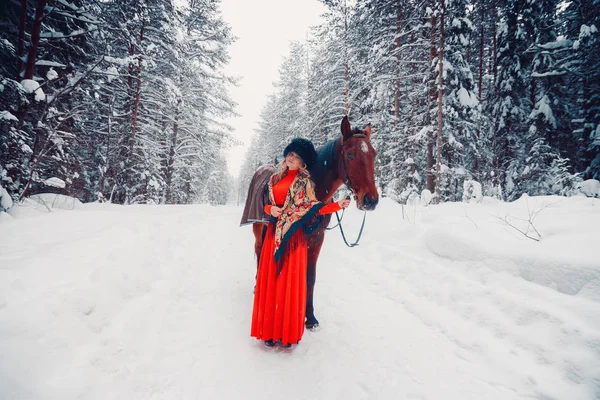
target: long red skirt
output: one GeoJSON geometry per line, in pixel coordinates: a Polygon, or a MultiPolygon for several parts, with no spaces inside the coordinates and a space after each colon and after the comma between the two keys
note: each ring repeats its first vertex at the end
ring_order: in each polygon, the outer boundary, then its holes
{"type": "Polygon", "coordinates": [[[280,340],[284,345],[288,343],[296,344],[301,340],[304,330],[306,306],[306,280],[307,258],[307,245],[303,231],[299,229],[291,238],[283,255],[283,266],[280,275],[276,277],[277,266],[274,260],[274,225],[269,225],[263,244],[258,271],[254,299],[251,332],[251,336],[261,340],[280,340]]]}

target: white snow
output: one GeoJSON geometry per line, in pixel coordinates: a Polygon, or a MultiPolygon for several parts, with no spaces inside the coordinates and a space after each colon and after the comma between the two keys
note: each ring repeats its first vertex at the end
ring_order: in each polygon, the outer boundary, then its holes
{"type": "Polygon", "coordinates": [[[543,49],[550,50],[559,49],[557,48],[571,47],[573,43],[571,40],[565,39],[561,39],[551,42],[550,42],[543,44],[538,44],[537,46],[543,49]]]}
{"type": "Polygon", "coordinates": [[[39,88],[39,83],[33,80],[29,79],[22,79],[21,84],[24,89],[26,93],[32,93],[39,88]]]}
{"type": "Polygon", "coordinates": [[[119,75],[118,70],[115,66],[110,66],[107,70],[107,75],[108,73],[107,79],[109,83],[117,76],[119,75]]]}
{"type": "Polygon", "coordinates": [[[58,78],[58,73],[52,68],[50,68],[47,73],[46,76],[48,80],[53,80],[57,78],[58,78]]]}
{"type": "Polygon", "coordinates": [[[598,30],[595,25],[592,24],[591,26],[585,25],[587,24],[582,24],[580,28],[580,32],[578,38],[578,40],[573,41],[573,49],[577,50],[579,48],[581,41],[590,36],[593,34],[598,32],[598,30]]]}
{"type": "Polygon", "coordinates": [[[6,189],[0,184],[0,211],[6,210],[12,207],[13,203],[12,199],[6,189]]]}
{"type": "Polygon", "coordinates": [[[536,104],[535,109],[530,113],[530,118],[534,118],[540,114],[544,115],[545,119],[549,123],[556,128],[556,122],[550,105],[550,101],[547,95],[544,95],[536,104]]]}
{"type": "MultiPolygon", "coordinates": [[[[55,210],[53,209],[72,210],[81,207],[82,205],[81,201],[73,197],[60,194],[48,193],[41,193],[32,196],[24,200],[24,201],[28,207],[40,210],[55,210]]],[[[19,212],[18,210],[14,212],[19,212]]]]}
{"type": "Polygon", "coordinates": [[[4,110],[2,111],[0,111],[0,120],[18,121],[18,118],[8,111],[4,110]]]}
{"type": "Polygon", "coordinates": [[[118,65],[125,66],[134,61],[134,57],[128,57],[118,58],[109,56],[105,56],[104,59],[108,62],[114,63],[118,65]]]}
{"type": "Polygon", "coordinates": [[[45,94],[41,88],[40,87],[39,83],[33,80],[29,79],[22,79],[21,84],[24,89],[26,93],[34,93],[35,91],[35,100],[37,101],[41,101],[45,100],[45,94]]]}
{"type": "MultiPolygon", "coordinates": [[[[107,204],[84,204],[71,211],[21,205],[11,208],[12,218],[0,218],[0,230],[11,233],[2,237],[0,256],[0,386],[3,399],[419,399],[423,400],[598,399],[600,368],[600,266],[596,243],[600,216],[600,200],[583,197],[525,197],[509,205],[487,197],[478,203],[452,203],[428,207],[399,205],[384,197],[376,211],[368,213],[360,247],[346,249],[337,230],[328,232],[319,262],[315,292],[315,312],[322,326],[316,332],[307,331],[301,343],[291,349],[269,348],[249,336],[255,269],[251,229],[237,227],[243,207],[177,206],[119,206],[107,204]],[[498,218],[507,218],[523,230],[531,211],[540,211],[533,223],[541,235],[540,242],[529,240],[498,218]]],[[[353,205],[344,216],[344,230],[353,240],[363,216],[353,205]]]]}
{"type": "Polygon", "coordinates": [[[593,179],[590,179],[583,181],[580,186],[580,189],[582,193],[589,197],[599,197],[600,199],[600,181],[593,179]]]}
{"type": "Polygon", "coordinates": [[[51,177],[53,178],[49,178],[44,181],[44,184],[48,186],[60,188],[65,188],[65,183],[62,179],[55,177],[51,177]]]}
{"type": "Polygon", "coordinates": [[[66,34],[65,34],[61,32],[51,31],[45,32],[41,32],[40,35],[41,38],[45,38],[58,39],[71,37],[81,35],[86,33],[89,31],[83,30],[76,30],[66,34]]]}
{"type": "Polygon", "coordinates": [[[424,189],[421,193],[421,203],[424,207],[425,206],[429,205],[431,201],[433,196],[431,192],[427,189],[424,189]]]}
{"type": "Polygon", "coordinates": [[[79,7],[76,6],[70,3],[65,0],[58,0],[58,2],[69,8],[70,8],[74,11],[78,11],[80,10],[79,7]]]}
{"type": "Polygon", "coordinates": [[[412,175],[413,179],[414,178],[419,182],[423,181],[422,180],[422,179],[420,175],[416,169],[415,171],[412,175]]]}
{"type": "Polygon", "coordinates": [[[21,150],[26,153],[33,153],[33,152],[30,146],[24,143],[22,143],[21,146],[21,150]]]}
{"type": "Polygon", "coordinates": [[[474,93],[469,93],[465,88],[461,86],[458,92],[459,102],[460,100],[461,105],[465,106],[466,107],[473,107],[477,105],[478,104],[478,100],[474,93]]]}
{"type": "Polygon", "coordinates": [[[65,68],[68,67],[64,64],[52,61],[46,60],[39,60],[34,63],[38,66],[43,66],[56,67],[65,68]]]}
{"type": "Polygon", "coordinates": [[[466,202],[473,202],[471,201],[480,202],[483,200],[482,187],[480,183],[476,181],[472,180],[465,180],[463,183],[463,196],[462,200],[466,202]]]}
{"type": "Polygon", "coordinates": [[[580,28],[580,30],[579,39],[583,39],[583,38],[591,36],[591,34],[598,32],[596,26],[592,24],[591,26],[585,25],[587,24],[582,24],[580,28]]]}

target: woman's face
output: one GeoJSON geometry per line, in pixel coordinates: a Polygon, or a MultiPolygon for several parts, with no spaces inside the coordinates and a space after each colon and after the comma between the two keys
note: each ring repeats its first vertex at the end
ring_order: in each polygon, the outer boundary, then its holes
{"type": "Polygon", "coordinates": [[[290,170],[297,170],[304,166],[304,163],[302,159],[294,152],[290,152],[286,157],[286,163],[287,165],[290,170]]]}

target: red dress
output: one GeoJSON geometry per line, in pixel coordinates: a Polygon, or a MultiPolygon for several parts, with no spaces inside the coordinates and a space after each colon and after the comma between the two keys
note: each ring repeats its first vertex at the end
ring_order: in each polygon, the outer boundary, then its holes
{"type": "MultiPolygon", "coordinates": [[[[251,336],[261,340],[280,340],[284,344],[296,344],[301,340],[304,330],[306,306],[306,293],[307,245],[304,233],[302,229],[297,230],[289,241],[283,256],[283,267],[280,274],[276,276],[277,265],[273,257],[275,245],[275,229],[273,224],[269,224],[263,243],[257,277],[252,318],[251,336]]],[[[282,180],[273,186],[273,195],[278,205],[283,205],[289,188],[298,172],[290,170],[282,180]]],[[[319,210],[318,215],[330,214],[341,209],[336,201],[325,206],[319,210]]],[[[266,205],[264,210],[270,214],[270,205],[266,205]]]]}

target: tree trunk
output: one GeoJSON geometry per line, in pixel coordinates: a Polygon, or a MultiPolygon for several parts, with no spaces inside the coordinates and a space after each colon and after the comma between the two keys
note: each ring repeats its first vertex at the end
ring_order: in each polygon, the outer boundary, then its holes
{"type": "Polygon", "coordinates": [[[322,121],[320,121],[319,126],[319,135],[321,139],[321,145],[324,145],[326,142],[326,137],[325,139],[322,127],[323,124],[322,121]]]}
{"type": "MultiPolygon", "coordinates": [[[[24,79],[32,79],[35,71],[35,64],[40,37],[42,19],[46,0],[37,0],[36,7],[35,18],[31,35],[31,39],[25,68],[24,79]]],[[[40,128],[34,127],[34,136],[35,136],[33,149],[29,164],[30,166],[28,180],[20,196],[20,200],[26,197],[29,193],[36,169],[40,161],[40,152],[44,141],[39,132],[40,128]]],[[[23,109],[19,114],[19,119],[18,126],[21,127],[23,123],[25,115],[25,110],[23,109]]]]}
{"type": "Polygon", "coordinates": [[[21,0],[21,10],[19,30],[18,50],[17,55],[18,59],[17,70],[17,74],[16,81],[21,82],[22,78],[21,74],[23,70],[25,51],[25,35],[26,31],[27,11],[27,0],[21,0]]]}
{"type": "MultiPolygon", "coordinates": [[[[479,104],[482,105],[483,74],[484,58],[484,33],[485,13],[485,9],[483,3],[481,6],[480,35],[479,52],[479,63],[478,96],[479,104]]],[[[479,153],[478,154],[479,147],[479,143],[477,142],[478,147],[475,150],[475,178],[477,181],[481,181],[479,169],[480,168],[479,153]]],[[[477,140],[479,140],[481,135],[481,122],[479,119],[477,130],[477,140]]]]}
{"type": "Polygon", "coordinates": [[[349,70],[348,49],[348,45],[347,34],[348,30],[347,17],[348,8],[345,0],[344,5],[344,36],[345,34],[344,41],[345,65],[345,115],[348,116],[349,114],[349,70]]]}
{"type": "MultiPolygon", "coordinates": [[[[435,177],[433,173],[434,163],[433,149],[434,145],[433,140],[433,128],[428,135],[427,148],[426,173],[426,188],[433,194],[435,190],[435,177]]],[[[436,34],[437,19],[434,12],[430,20],[431,28],[430,66],[430,70],[433,63],[433,61],[437,56],[437,49],[436,45],[437,41],[436,34]]],[[[432,128],[432,120],[431,113],[432,107],[435,97],[435,83],[434,79],[430,79],[429,86],[429,92],[427,106],[426,121],[426,125],[432,128]]],[[[432,76],[433,74],[431,70],[429,72],[432,76]]]]}
{"type": "Polygon", "coordinates": [[[492,58],[493,66],[493,83],[495,88],[495,92],[497,95],[497,70],[498,72],[497,65],[497,31],[496,20],[495,17],[492,23],[493,29],[493,60],[492,58]]]}
{"type": "MultiPolygon", "coordinates": [[[[411,111],[410,118],[411,136],[410,140],[411,156],[413,162],[411,166],[411,177],[410,182],[414,184],[416,178],[414,177],[416,169],[415,164],[415,140],[416,128],[417,124],[414,116],[415,108],[420,108],[420,99],[418,93],[413,93],[413,95],[411,98],[411,111]]],[[[410,67],[412,76],[411,80],[414,87],[418,86],[419,82],[415,82],[414,76],[416,75],[417,68],[416,64],[412,63],[410,67]]],[[[411,43],[415,43],[415,35],[414,30],[411,34],[411,43]]]]}
{"type": "Polygon", "coordinates": [[[31,40],[28,52],[25,71],[24,75],[24,79],[33,79],[35,68],[35,61],[36,61],[41,29],[42,19],[44,10],[47,0],[37,0],[36,7],[35,18],[31,34],[31,40]]]}
{"type": "MultiPolygon", "coordinates": [[[[136,84],[135,90],[135,94],[132,112],[132,123],[127,145],[128,149],[127,161],[126,164],[127,168],[125,180],[126,184],[126,196],[125,203],[128,204],[131,196],[131,188],[133,185],[133,173],[132,169],[134,164],[134,152],[137,129],[137,117],[139,108],[141,89],[141,73],[142,57],[140,53],[138,57],[137,75],[135,79],[136,84]]],[[[133,91],[133,72],[135,68],[133,63],[129,63],[129,68],[128,85],[130,91],[133,91]]],[[[140,30],[140,44],[143,39],[145,20],[143,20],[140,30]]],[[[130,54],[133,58],[135,47],[133,43],[130,46],[130,54]]]]}
{"type": "Polygon", "coordinates": [[[103,194],[104,190],[104,186],[105,178],[107,174],[110,167],[110,149],[111,127],[112,101],[114,101],[114,97],[113,100],[108,103],[107,122],[108,120],[107,131],[107,135],[106,158],[104,170],[99,183],[99,192],[103,194]]]}
{"type": "Polygon", "coordinates": [[[166,200],[167,204],[173,203],[172,194],[172,181],[174,169],[175,156],[175,152],[177,144],[178,130],[178,123],[179,109],[181,104],[181,100],[178,101],[176,116],[175,116],[173,128],[173,134],[171,140],[168,158],[167,163],[167,168],[165,180],[166,188],[166,200]]]}
{"type": "MultiPolygon", "coordinates": [[[[498,150],[497,130],[496,124],[494,124],[492,138],[492,142],[494,162],[494,177],[493,182],[494,186],[498,188],[498,198],[501,198],[500,187],[500,166],[498,150]]],[[[495,15],[492,22],[493,30],[493,56],[492,60],[493,66],[493,75],[494,97],[496,100],[498,95],[497,74],[497,23],[495,15]]]]}
{"type": "Polygon", "coordinates": [[[441,183],[441,153],[442,147],[443,125],[443,67],[444,45],[444,19],[445,7],[444,0],[441,0],[440,15],[440,25],[439,58],[438,62],[439,68],[438,104],[438,124],[436,156],[437,156],[436,175],[436,201],[438,204],[441,200],[441,191],[440,187],[441,183]]]}
{"type": "Polygon", "coordinates": [[[310,64],[309,55],[308,38],[307,34],[306,49],[306,69],[307,91],[306,99],[307,105],[307,124],[309,137],[311,138],[313,137],[312,132],[311,118],[310,97],[310,64]]]}
{"type": "MultiPolygon", "coordinates": [[[[133,111],[132,118],[132,130],[131,139],[129,144],[130,146],[130,155],[133,155],[133,149],[137,127],[137,116],[139,108],[140,97],[141,91],[141,74],[142,56],[141,53],[138,57],[138,63],[136,83],[136,91],[133,111]]],[[[140,32],[140,44],[143,39],[145,22],[143,20],[140,32]]]]}
{"type": "Polygon", "coordinates": [[[137,118],[139,107],[140,98],[141,90],[141,56],[139,56],[138,61],[138,68],[136,82],[136,91],[133,110],[132,117],[132,132],[130,137],[129,146],[129,152],[130,156],[133,156],[133,152],[134,148],[135,138],[137,130],[137,118]]]}
{"type": "Polygon", "coordinates": [[[414,144],[415,128],[414,120],[415,96],[413,95],[411,102],[410,124],[411,128],[410,146],[411,150],[411,157],[412,161],[411,168],[411,177],[410,181],[414,183],[415,165],[415,148],[414,144]]]}
{"type": "Polygon", "coordinates": [[[396,73],[394,99],[394,117],[395,135],[397,135],[397,129],[399,117],[399,113],[400,83],[400,54],[401,40],[400,36],[401,28],[401,11],[400,4],[398,4],[397,9],[397,19],[396,42],[396,73]]]}

